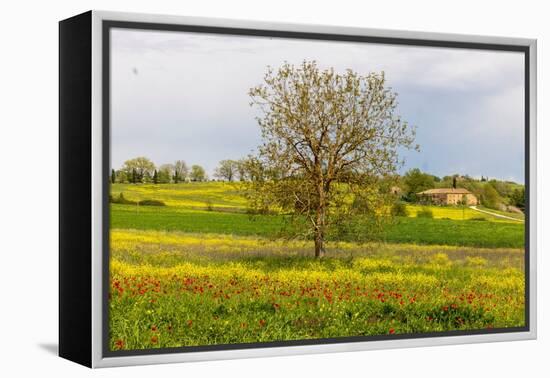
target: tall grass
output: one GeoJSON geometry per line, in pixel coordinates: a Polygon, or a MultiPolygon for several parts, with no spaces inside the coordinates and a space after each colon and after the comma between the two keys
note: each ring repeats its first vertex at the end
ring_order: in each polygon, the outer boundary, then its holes
{"type": "Polygon", "coordinates": [[[448,247],[421,247],[410,245],[387,245],[375,244],[364,246],[348,243],[329,244],[327,258],[320,261],[306,257],[304,253],[311,247],[308,243],[292,242],[284,246],[280,242],[248,237],[114,230],[112,234],[111,284],[110,289],[110,344],[112,349],[137,349],[355,336],[514,327],[524,326],[524,296],[523,251],[514,249],[496,250],[448,247]]]}

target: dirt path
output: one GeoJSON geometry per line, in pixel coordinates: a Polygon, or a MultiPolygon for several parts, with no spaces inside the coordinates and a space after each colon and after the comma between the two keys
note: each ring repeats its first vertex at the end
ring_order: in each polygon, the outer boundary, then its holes
{"type": "Polygon", "coordinates": [[[504,215],[488,211],[477,208],[477,206],[470,206],[470,208],[476,211],[494,216],[499,218],[516,221],[520,222],[524,222],[524,220],[516,218],[511,217],[504,215]]]}

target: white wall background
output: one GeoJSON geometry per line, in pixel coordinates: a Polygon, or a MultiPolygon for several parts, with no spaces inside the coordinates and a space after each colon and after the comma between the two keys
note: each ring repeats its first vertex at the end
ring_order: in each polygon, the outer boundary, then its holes
{"type": "Polygon", "coordinates": [[[528,37],[539,39],[539,122],[539,195],[548,187],[549,133],[545,127],[548,114],[550,79],[545,70],[550,61],[546,44],[550,39],[549,13],[544,1],[465,0],[453,2],[420,0],[383,1],[319,0],[311,1],[283,0],[271,1],[221,0],[183,1],[155,0],[83,1],[79,0],[39,1],[4,1],[0,26],[0,165],[0,255],[0,375],[5,377],[38,376],[78,377],[83,376],[111,377],[128,375],[134,377],[331,377],[372,376],[439,377],[490,376],[501,377],[544,376],[550,372],[550,331],[547,290],[550,284],[545,257],[548,235],[543,235],[549,202],[539,197],[539,340],[533,341],[318,355],[110,369],[92,371],[56,357],[57,331],[57,278],[58,160],[57,107],[58,21],[89,9],[112,10],[334,25],[424,31],[528,37]]]}

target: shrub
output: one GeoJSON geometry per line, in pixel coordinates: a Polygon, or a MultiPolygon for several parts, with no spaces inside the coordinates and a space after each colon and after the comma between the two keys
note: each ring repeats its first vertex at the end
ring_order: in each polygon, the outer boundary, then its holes
{"type": "Polygon", "coordinates": [[[212,202],[212,200],[211,202],[210,200],[206,202],[206,210],[209,211],[213,211],[214,209],[212,202]]]}
{"type": "Polygon", "coordinates": [[[416,216],[419,218],[433,218],[433,212],[431,209],[427,208],[424,208],[419,211],[418,211],[416,216]]]}
{"type": "Polygon", "coordinates": [[[486,266],[488,262],[485,258],[479,257],[468,257],[470,256],[466,257],[466,264],[471,267],[481,268],[486,266]]]}
{"type": "Polygon", "coordinates": [[[438,253],[434,255],[430,259],[433,264],[440,266],[449,266],[453,264],[446,253],[438,253]]]}
{"type": "Polygon", "coordinates": [[[120,204],[132,205],[149,206],[165,206],[165,203],[161,201],[157,200],[145,199],[146,200],[136,201],[129,200],[125,198],[122,192],[121,192],[118,197],[114,197],[111,195],[109,196],[109,200],[111,203],[120,204]]]}
{"type": "Polygon", "coordinates": [[[141,201],[140,201],[137,203],[141,206],[165,206],[165,204],[163,201],[157,200],[146,199],[141,201]]]}
{"type": "Polygon", "coordinates": [[[268,207],[264,207],[256,209],[256,208],[247,207],[246,211],[246,215],[247,214],[251,216],[262,215],[273,215],[277,214],[276,212],[269,210],[269,208],[268,207]]]}
{"type": "Polygon", "coordinates": [[[391,209],[391,215],[394,216],[400,216],[407,217],[409,214],[406,204],[402,202],[398,202],[394,203],[391,209]]]}
{"type": "Polygon", "coordinates": [[[122,204],[129,204],[136,205],[137,203],[137,202],[129,200],[125,198],[122,192],[118,195],[120,196],[116,198],[111,195],[110,197],[110,201],[111,203],[122,204]]]}

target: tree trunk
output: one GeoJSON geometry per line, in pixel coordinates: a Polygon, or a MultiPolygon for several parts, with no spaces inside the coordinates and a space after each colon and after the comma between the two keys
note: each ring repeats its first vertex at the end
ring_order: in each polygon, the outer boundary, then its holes
{"type": "Polygon", "coordinates": [[[324,241],[324,236],[320,230],[315,231],[315,241],[314,239],[315,245],[315,257],[317,258],[321,258],[323,257],[325,252],[324,241]]]}
{"type": "Polygon", "coordinates": [[[324,242],[326,226],[326,210],[324,202],[324,193],[323,193],[319,208],[317,209],[316,226],[314,231],[315,251],[315,258],[322,258],[325,252],[325,247],[324,242]]]}
{"type": "Polygon", "coordinates": [[[318,174],[320,177],[316,184],[317,188],[318,202],[316,213],[315,227],[314,231],[315,253],[315,258],[322,258],[325,252],[324,240],[326,228],[326,201],[325,182],[322,178],[322,174],[320,165],[317,165],[318,170],[318,174]]]}

